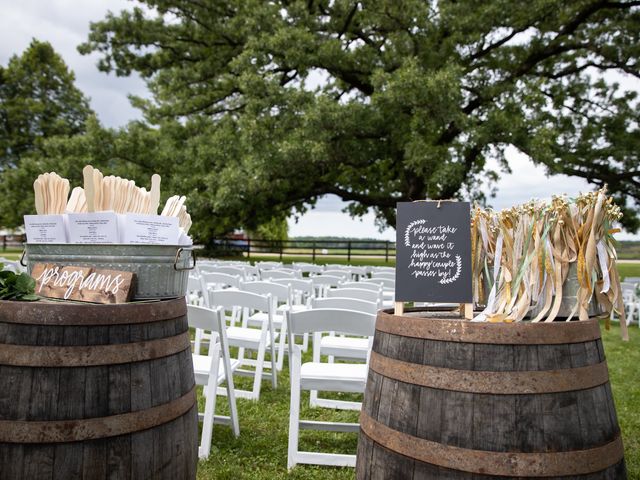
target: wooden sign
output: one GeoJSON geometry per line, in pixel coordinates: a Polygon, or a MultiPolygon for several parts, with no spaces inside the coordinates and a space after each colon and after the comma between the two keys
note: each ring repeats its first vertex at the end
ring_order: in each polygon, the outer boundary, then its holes
{"type": "Polygon", "coordinates": [[[131,299],[134,276],[133,272],[97,269],[92,267],[74,266],[61,266],[53,264],[36,263],[33,267],[31,275],[36,281],[35,294],[45,297],[105,304],[124,303],[131,299]]]}
{"type": "MultiPolygon", "coordinates": [[[[426,202],[403,202],[397,204],[396,281],[395,298],[397,302],[411,301],[472,304],[470,205],[468,202],[436,201],[426,202]]],[[[471,305],[463,305],[462,310],[468,319],[471,315],[471,305]]]]}

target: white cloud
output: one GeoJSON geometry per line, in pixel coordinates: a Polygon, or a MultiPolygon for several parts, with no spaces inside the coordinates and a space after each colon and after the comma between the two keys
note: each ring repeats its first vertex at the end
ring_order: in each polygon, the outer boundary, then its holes
{"type": "Polygon", "coordinates": [[[114,127],[125,125],[130,120],[141,118],[140,112],[131,106],[127,97],[129,93],[148,97],[148,92],[144,83],[137,75],[125,78],[121,78],[99,72],[96,67],[98,54],[83,56],[77,50],[77,46],[87,39],[90,23],[103,19],[109,9],[114,12],[131,8],[132,3],[124,0],[111,0],[107,2],[100,0],[52,0],[48,1],[36,0],[0,0],[0,63],[6,64],[12,55],[21,53],[26,49],[33,38],[50,42],[76,76],[76,84],[90,99],[91,105],[105,126],[114,127]]]}

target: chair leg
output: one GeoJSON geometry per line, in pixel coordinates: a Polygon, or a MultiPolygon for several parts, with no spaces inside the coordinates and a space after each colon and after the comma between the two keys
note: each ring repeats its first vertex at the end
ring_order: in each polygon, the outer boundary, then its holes
{"type": "MultiPolygon", "coordinates": [[[[262,380],[262,375],[264,364],[265,350],[264,343],[259,346],[256,363],[254,378],[253,391],[253,395],[252,399],[259,400],[260,393],[262,380]]],[[[273,375],[275,375],[275,371],[274,369],[273,375]]]]}
{"type": "Polygon", "coordinates": [[[201,329],[196,328],[195,331],[194,352],[195,354],[199,355],[201,350],[201,346],[203,335],[203,330],[201,329]]]}
{"type": "Polygon", "coordinates": [[[287,467],[290,471],[297,463],[297,459],[299,435],[300,399],[300,358],[299,353],[295,353],[296,347],[292,345],[291,349],[295,352],[291,356],[292,359],[290,367],[291,377],[290,415],[288,443],[288,456],[287,467]]]}
{"type": "Polygon", "coordinates": [[[282,371],[284,362],[284,358],[286,342],[287,337],[286,332],[286,323],[284,320],[279,333],[280,337],[278,346],[277,369],[278,371],[282,371]]]}
{"type": "Polygon", "coordinates": [[[205,408],[203,422],[201,443],[199,449],[199,458],[205,459],[209,456],[211,448],[213,430],[217,395],[217,386],[218,370],[220,354],[220,345],[216,344],[213,348],[212,361],[212,370],[209,376],[208,382],[205,388],[207,392],[205,404],[205,408]]]}

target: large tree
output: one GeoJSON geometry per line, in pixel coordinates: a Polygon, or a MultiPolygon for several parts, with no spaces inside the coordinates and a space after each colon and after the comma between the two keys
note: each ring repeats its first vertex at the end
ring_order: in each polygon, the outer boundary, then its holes
{"type": "Polygon", "coordinates": [[[638,227],[636,203],[640,198],[639,115],[636,93],[603,78],[608,71],[639,79],[640,29],[640,1],[560,0],[429,1],[425,0],[229,0],[213,2],[194,0],[143,0],[141,8],[120,12],[91,25],[89,40],[80,47],[82,53],[100,52],[99,69],[126,76],[136,71],[147,80],[154,100],[136,100],[153,123],[170,117],[188,123],[213,124],[200,150],[211,155],[194,159],[187,169],[195,186],[209,185],[211,192],[204,200],[213,211],[221,206],[241,212],[240,223],[261,222],[271,214],[282,215],[329,192],[351,202],[351,212],[358,215],[373,206],[381,223],[394,226],[396,201],[461,197],[482,199],[496,173],[487,170],[487,158],[496,158],[505,170],[509,167],[503,153],[510,144],[545,166],[549,172],[581,176],[597,186],[606,183],[626,210],[625,225],[632,230],[638,227]]]}
{"type": "Polygon", "coordinates": [[[84,131],[87,119],[92,113],[89,106],[88,100],[74,84],[75,76],[67,67],[61,56],[57,54],[48,42],[41,42],[34,39],[22,54],[12,56],[6,67],[0,66],[0,171],[17,166],[24,155],[39,149],[45,139],[55,136],[72,136],[84,131]]]}

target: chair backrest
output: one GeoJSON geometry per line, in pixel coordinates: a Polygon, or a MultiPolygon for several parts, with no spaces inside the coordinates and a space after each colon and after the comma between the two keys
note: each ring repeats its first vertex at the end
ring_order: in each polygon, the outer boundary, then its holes
{"type": "Polygon", "coordinates": [[[187,290],[190,292],[202,291],[203,288],[201,279],[199,276],[195,276],[189,275],[188,280],[187,290]]]}
{"type": "Polygon", "coordinates": [[[292,291],[291,286],[287,285],[264,281],[254,281],[252,282],[242,282],[240,289],[243,291],[264,295],[270,294],[274,300],[274,302],[282,302],[288,305],[292,305],[292,291]]]}
{"type": "Polygon", "coordinates": [[[205,284],[213,284],[217,290],[218,286],[222,287],[233,287],[238,288],[240,287],[241,277],[236,275],[231,275],[226,273],[210,272],[202,272],[201,276],[205,284]]]}
{"type": "Polygon", "coordinates": [[[376,283],[382,286],[384,290],[388,290],[395,289],[395,277],[394,279],[386,278],[370,278],[367,283],[376,283]]]}
{"type": "Polygon", "coordinates": [[[215,272],[219,266],[219,264],[215,263],[204,264],[199,261],[198,262],[196,268],[197,271],[201,273],[204,272],[215,272]]]}
{"type": "Polygon", "coordinates": [[[373,279],[390,279],[395,281],[395,273],[393,272],[382,271],[378,272],[372,272],[371,277],[373,279]]]}
{"type": "Polygon", "coordinates": [[[261,275],[262,279],[272,279],[293,278],[300,278],[300,272],[290,269],[269,269],[267,270],[262,270],[261,275]]]}
{"type": "Polygon", "coordinates": [[[225,290],[215,290],[210,292],[210,301],[212,306],[218,306],[222,307],[226,310],[231,310],[236,307],[248,308],[265,312],[271,312],[272,298],[270,294],[262,295],[250,292],[238,290],[227,289],[225,290]]]}
{"type": "Polygon", "coordinates": [[[382,301],[381,288],[377,291],[357,288],[336,288],[334,289],[329,289],[326,293],[329,298],[337,297],[342,298],[349,298],[367,301],[368,302],[373,302],[377,304],[382,301]]]}
{"type": "Polygon", "coordinates": [[[296,270],[300,271],[302,273],[308,273],[321,274],[323,271],[323,267],[319,265],[309,264],[293,264],[293,268],[296,270]]]}
{"type": "Polygon", "coordinates": [[[312,301],[312,308],[325,308],[342,309],[365,312],[371,314],[377,314],[378,309],[378,305],[377,301],[368,301],[345,297],[332,297],[328,298],[314,298],[312,301]]]}
{"type": "Polygon", "coordinates": [[[339,276],[327,275],[321,274],[323,275],[319,275],[311,277],[310,278],[314,286],[328,285],[329,286],[336,287],[340,285],[344,280],[344,276],[339,276]]]}
{"type": "Polygon", "coordinates": [[[238,276],[242,279],[246,278],[245,277],[245,269],[241,266],[234,266],[227,265],[223,266],[219,266],[215,269],[214,273],[223,273],[231,275],[238,276]]]}
{"type": "Polygon", "coordinates": [[[255,265],[257,267],[261,270],[272,269],[277,269],[282,267],[283,266],[282,262],[281,262],[262,261],[264,262],[256,262],[255,265]]]}
{"type": "Polygon", "coordinates": [[[340,277],[345,281],[351,278],[351,275],[349,270],[337,270],[333,269],[335,270],[326,270],[321,274],[324,275],[335,276],[340,277]]]}
{"type": "Polygon", "coordinates": [[[222,333],[223,328],[222,317],[222,309],[220,308],[212,309],[204,307],[191,305],[187,305],[188,323],[190,327],[218,333],[218,334],[222,333]]]}
{"type": "Polygon", "coordinates": [[[352,288],[363,289],[378,292],[383,288],[379,283],[366,282],[346,282],[341,285],[341,288],[352,288]]]}
{"type": "Polygon", "coordinates": [[[287,279],[275,279],[269,280],[273,283],[277,283],[283,285],[290,285],[294,292],[299,292],[305,295],[311,296],[314,292],[313,288],[313,284],[311,280],[307,279],[285,278],[287,279]]]}
{"type": "Polygon", "coordinates": [[[349,335],[368,336],[372,336],[375,331],[375,327],[376,315],[358,311],[328,308],[315,309],[297,312],[288,312],[289,324],[289,331],[291,335],[318,332],[332,331],[349,335]]]}
{"type": "Polygon", "coordinates": [[[371,272],[381,272],[385,271],[388,272],[395,273],[395,267],[379,266],[373,266],[371,267],[370,268],[371,272]]]}

